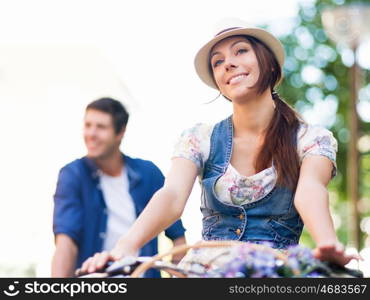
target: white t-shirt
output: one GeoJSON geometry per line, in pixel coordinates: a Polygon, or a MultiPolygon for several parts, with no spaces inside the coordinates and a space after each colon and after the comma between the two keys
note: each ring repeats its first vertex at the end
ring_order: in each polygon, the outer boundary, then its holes
{"type": "Polygon", "coordinates": [[[124,168],[119,176],[110,176],[100,171],[100,183],[106,205],[107,213],[108,217],[107,222],[107,230],[103,246],[103,250],[109,251],[113,248],[120,237],[127,232],[136,219],[135,205],[132,198],[129,193],[129,183],[126,169],[124,168]]]}

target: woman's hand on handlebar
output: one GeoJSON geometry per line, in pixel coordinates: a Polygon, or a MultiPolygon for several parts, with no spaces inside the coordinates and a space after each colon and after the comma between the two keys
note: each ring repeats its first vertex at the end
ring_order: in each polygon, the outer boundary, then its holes
{"type": "Polygon", "coordinates": [[[337,264],[343,266],[350,262],[353,259],[358,260],[362,260],[361,256],[360,256],[356,254],[346,254],[344,250],[345,250],[344,247],[341,243],[338,242],[334,243],[330,243],[318,245],[313,251],[314,256],[319,259],[325,261],[329,261],[337,264]]]}
{"type": "Polygon", "coordinates": [[[100,252],[89,258],[83,263],[79,271],[81,273],[91,273],[102,270],[102,269],[106,267],[108,262],[112,261],[116,261],[128,255],[135,255],[136,251],[122,247],[119,242],[110,252],[106,251],[100,252]]]}
{"type": "Polygon", "coordinates": [[[82,265],[79,271],[81,273],[92,273],[99,270],[103,269],[107,264],[109,261],[113,261],[117,260],[116,258],[112,256],[110,252],[104,251],[103,252],[97,253],[93,256],[88,258],[82,265]]]}

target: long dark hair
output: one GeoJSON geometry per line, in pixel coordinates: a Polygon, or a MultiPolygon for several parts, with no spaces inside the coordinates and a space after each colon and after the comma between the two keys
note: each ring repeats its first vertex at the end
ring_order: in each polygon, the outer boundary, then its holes
{"type": "Polygon", "coordinates": [[[267,128],[264,141],[260,151],[255,162],[255,167],[258,173],[268,167],[271,163],[272,160],[278,176],[277,181],[277,185],[284,186],[289,188],[295,190],[299,177],[300,163],[297,151],[297,134],[300,124],[303,120],[294,109],[289,106],[285,101],[281,99],[277,93],[273,90],[272,94],[276,107],[274,115],[267,128]]]}
{"type": "Polygon", "coordinates": [[[255,161],[254,166],[257,172],[259,172],[269,167],[273,161],[277,176],[277,185],[286,187],[295,190],[298,181],[300,166],[299,157],[297,151],[297,132],[301,122],[304,122],[300,115],[281,98],[273,88],[282,76],[280,67],[272,51],[261,41],[251,36],[242,36],[250,43],[256,55],[260,71],[260,75],[256,84],[257,92],[261,94],[268,89],[270,89],[276,108],[273,116],[266,130],[265,138],[255,161]]]}

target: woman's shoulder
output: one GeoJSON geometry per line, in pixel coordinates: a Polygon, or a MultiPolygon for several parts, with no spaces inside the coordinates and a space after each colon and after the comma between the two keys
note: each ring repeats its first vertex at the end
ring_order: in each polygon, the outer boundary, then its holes
{"type": "Polygon", "coordinates": [[[205,123],[197,123],[191,127],[184,130],[180,137],[175,145],[175,149],[172,157],[182,157],[190,160],[194,162],[197,166],[200,171],[203,167],[204,163],[207,160],[209,153],[210,137],[212,133],[213,125],[205,123]]]}
{"type": "Polygon", "coordinates": [[[305,122],[300,122],[300,127],[299,125],[297,136],[298,134],[298,140],[301,141],[309,140],[318,139],[325,137],[333,139],[335,139],[332,132],[330,130],[323,126],[319,125],[315,125],[309,124],[305,122]]]}
{"type": "Polygon", "coordinates": [[[180,137],[180,140],[192,141],[192,143],[201,144],[208,143],[208,140],[210,140],[214,125],[206,123],[196,123],[196,124],[183,130],[180,137]]]}
{"type": "Polygon", "coordinates": [[[196,136],[210,135],[214,126],[214,124],[204,123],[196,123],[196,124],[192,126],[185,129],[182,133],[182,135],[186,134],[187,135],[198,135],[196,136]]]}
{"type": "Polygon", "coordinates": [[[334,161],[338,147],[337,142],[332,132],[328,129],[323,126],[317,125],[312,125],[301,122],[298,132],[298,152],[300,157],[302,158],[308,154],[316,154],[323,155],[328,157],[334,161]]]}

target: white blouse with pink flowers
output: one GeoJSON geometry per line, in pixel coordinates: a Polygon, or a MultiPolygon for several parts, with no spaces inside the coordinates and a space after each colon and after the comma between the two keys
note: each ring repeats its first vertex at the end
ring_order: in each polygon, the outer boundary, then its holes
{"type": "MultiPolygon", "coordinates": [[[[277,175],[274,166],[248,177],[240,174],[230,163],[225,173],[218,180],[215,187],[216,194],[220,201],[231,204],[242,205],[260,200],[270,192],[274,187],[276,183],[277,175]]],[[[202,176],[205,163],[208,159],[210,148],[210,140],[214,125],[199,123],[193,127],[184,131],[176,144],[173,157],[182,157],[190,160],[195,163],[198,169],[198,174],[200,181],[202,176]]],[[[324,127],[318,126],[313,126],[302,123],[297,133],[298,137],[298,154],[301,162],[306,155],[318,155],[325,156],[333,162],[332,178],[336,173],[336,162],[337,142],[332,133],[324,127]]]]}

